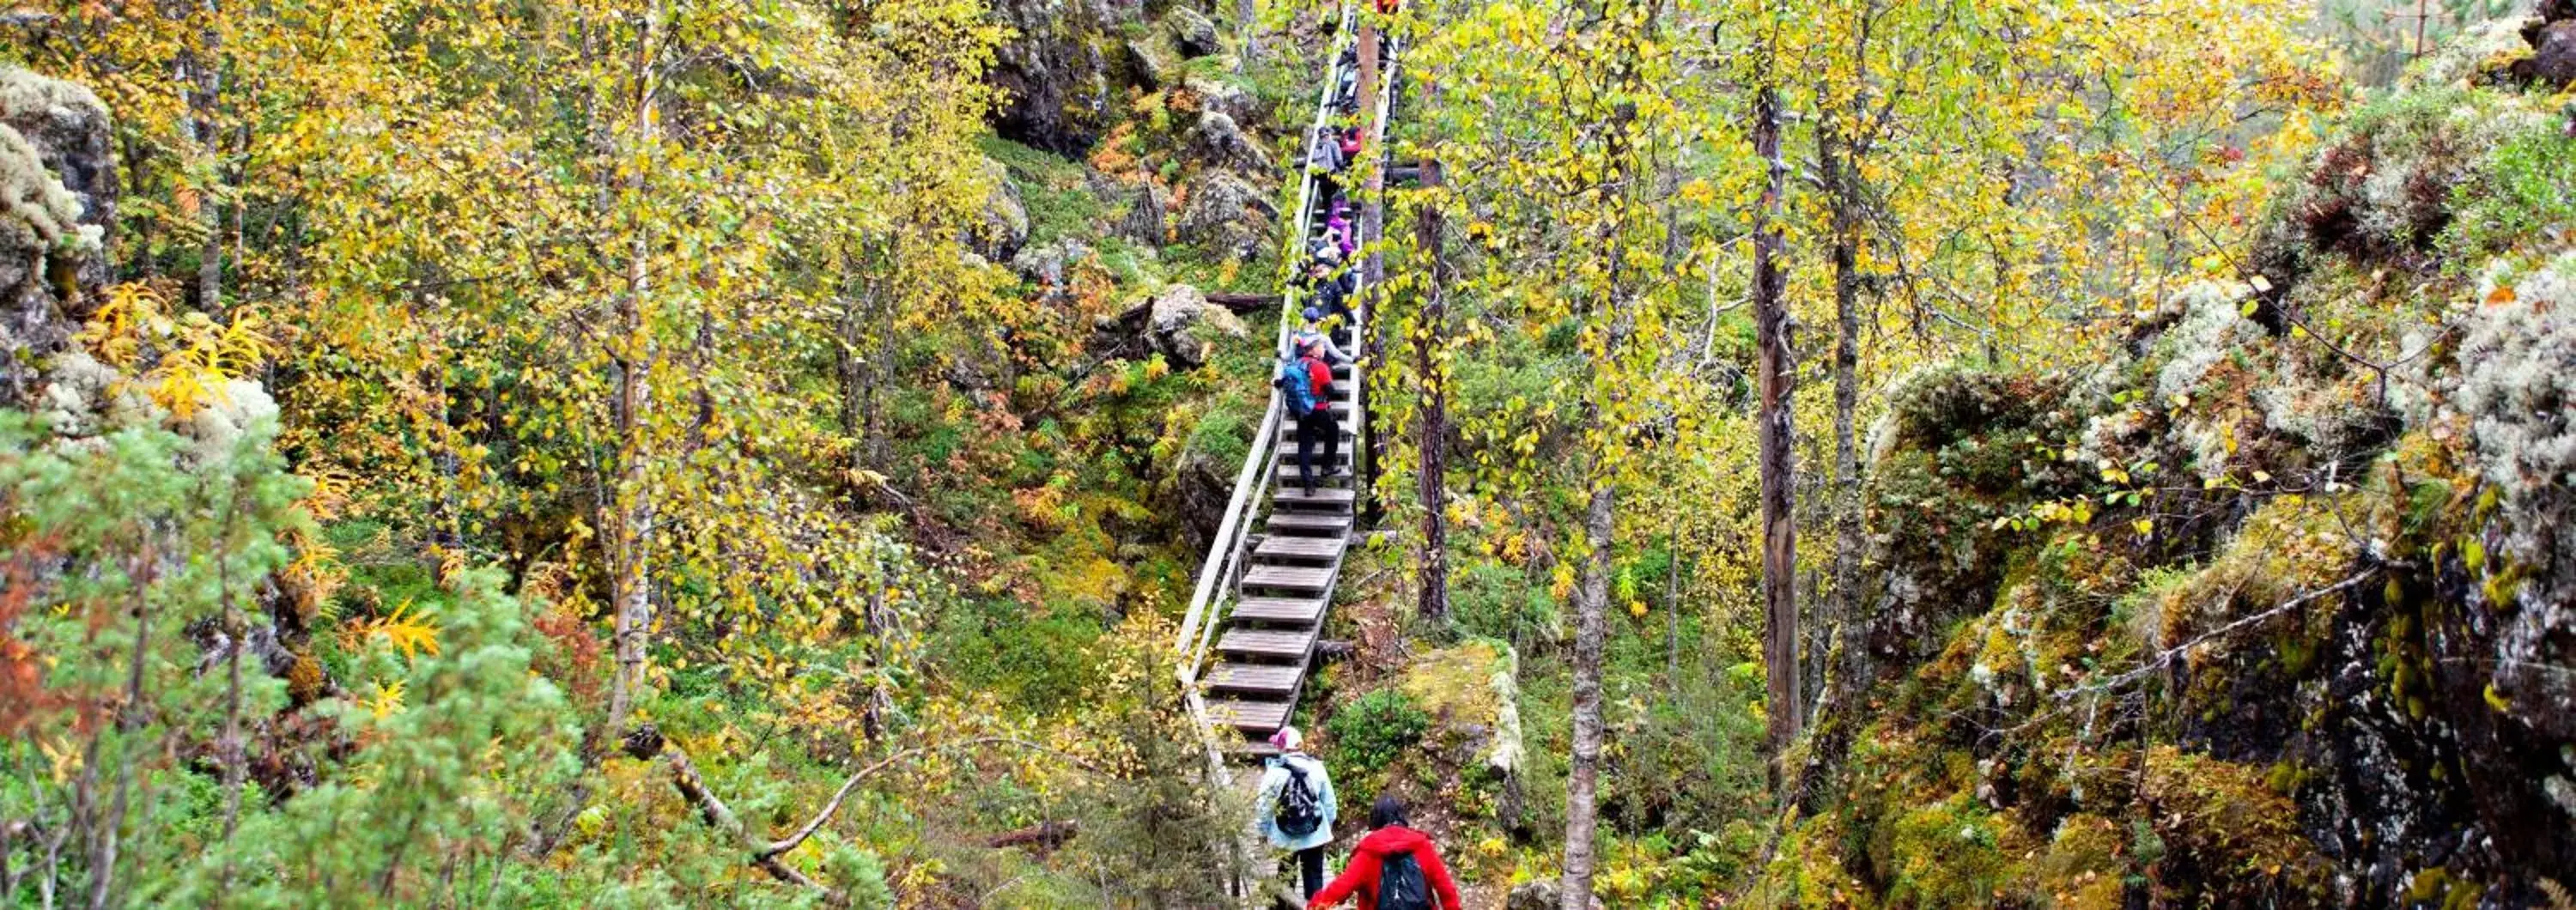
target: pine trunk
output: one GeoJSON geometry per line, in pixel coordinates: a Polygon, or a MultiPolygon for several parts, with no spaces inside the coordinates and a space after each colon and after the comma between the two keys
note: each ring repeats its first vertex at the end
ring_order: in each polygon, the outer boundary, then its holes
{"type": "MultiPolygon", "coordinates": [[[[1422,517],[1418,584],[1420,617],[1434,622],[1445,620],[1449,610],[1445,515],[1446,427],[1445,386],[1437,350],[1446,333],[1444,226],[1437,204],[1426,201],[1418,211],[1417,242],[1424,253],[1425,284],[1422,308],[1411,338],[1421,396],[1421,412],[1416,424],[1417,478],[1422,517]]],[[[1439,186],[1438,163],[1427,159],[1421,164],[1422,184],[1427,188],[1439,186]]]]}
{"type": "MultiPolygon", "coordinates": [[[[1368,331],[1361,356],[1369,364],[1384,363],[1384,332],[1371,304],[1384,299],[1381,290],[1385,275],[1381,250],[1384,222],[1384,161],[1388,160],[1379,144],[1377,119],[1392,112],[1377,110],[1376,102],[1384,88],[1385,62],[1380,53],[1380,36],[1374,25],[1363,20],[1358,32],[1360,77],[1359,84],[1364,157],[1371,163],[1365,168],[1358,232],[1365,256],[1362,261],[1363,295],[1358,312],[1368,331]]],[[[1352,453],[1354,485],[1362,499],[1360,505],[1375,518],[1375,502],[1369,491],[1381,460],[1384,437],[1368,432],[1366,411],[1362,408],[1360,433],[1364,446],[1352,453]]],[[[1369,395],[1364,382],[1353,393],[1363,400],[1369,395]]]]}
{"type": "Polygon", "coordinates": [[[1762,556],[1761,584],[1765,610],[1764,650],[1768,681],[1769,748],[1774,758],[1773,779],[1778,782],[1777,758],[1800,731],[1801,717],[1795,565],[1795,521],[1792,508],[1793,442],[1790,359],[1784,279],[1779,260],[1782,242],[1779,221],[1786,176],[1780,150],[1779,94],[1767,76],[1756,97],[1752,137],[1755,151],[1767,168],[1767,180],[1754,216],[1753,304],[1757,336],[1758,438],[1762,556]]]}

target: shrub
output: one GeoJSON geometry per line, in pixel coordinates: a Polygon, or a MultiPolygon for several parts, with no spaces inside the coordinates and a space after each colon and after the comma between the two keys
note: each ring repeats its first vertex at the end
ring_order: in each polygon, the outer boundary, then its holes
{"type": "Polygon", "coordinates": [[[1399,689],[1384,689],[1368,693],[1335,713],[1325,725],[1334,747],[1337,766],[1354,771],[1354,777],[1373,774],[1391,764],[1401,751],[1419,741],[1429,727],[1430,717],[1399,689]]]}

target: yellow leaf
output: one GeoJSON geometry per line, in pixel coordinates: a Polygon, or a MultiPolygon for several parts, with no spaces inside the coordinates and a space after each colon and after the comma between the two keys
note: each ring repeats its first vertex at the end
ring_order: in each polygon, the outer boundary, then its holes
{"type": "Polygon", "coordinates": [[[406,684],[403,680],[395,680],[389,683],[378,683],[376,696],[363,703],[375,719],[383,720],[403,709],[406,684]]]}
{"type": "Polygon", "coordinates": [[[439,647],[436,637],[439,628],[424,617],[409,613],[413,601],[406,600],[391,613],[375,624],[372,631],[384,638],[408,659],[420,651],[437,656],[439,647]]]}

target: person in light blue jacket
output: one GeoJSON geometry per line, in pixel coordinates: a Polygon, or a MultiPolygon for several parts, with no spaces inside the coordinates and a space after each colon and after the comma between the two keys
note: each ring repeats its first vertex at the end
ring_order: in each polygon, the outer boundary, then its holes
{"type": "Polygon", "coordinates": [[[1282,753],[1266,762],[1255,813],[1260,833],[1277,848],[1292,852],[1298,864],[1304,897],[1310,899],[1323,888],[1325,847],[1331,843],[1337,812],[1336,798],[1329,775],[1320,761],[1302,752],[1302,735],[1293,727],[1283,727],[1268,741],[1282,753]]]}

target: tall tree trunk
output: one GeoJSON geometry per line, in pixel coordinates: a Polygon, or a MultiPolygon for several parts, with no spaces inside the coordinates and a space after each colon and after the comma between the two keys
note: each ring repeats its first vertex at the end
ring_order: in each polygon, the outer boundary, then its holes
{"type": "Polygon", "coordinates": [[[1256,0],[1237,0],[1235,7],[1237,25],[1241,38],[1241,48],[1237,58],[1234,71],[1237,76],[1248,73],[1260,51],[1259,38],[1259,26],[1256,0]]]}
{"type": "Polygon", "coordinates": [[[187,169],[186,180],[192,184],[193,214],[202,232],[194,291],[198,310],[219,315],[223,309],[220,295],[223,254],[222,203],[219,196],[224,183],[221,159],[222,134],[217,112],[221,89],[221,38],[217,26],[218,10],[213,0],[205,0],[198,12],[205,17],[198,36],[202,47],[183,52],[177,61],[183,81],[189,85],[186,114],[180,118],[183,135],[195,159],[187,169]]]}
{"type": "MultiPolygon", "coordinates": [[[[602,730],[612,739],[623,736],[625,723],[644,681],[651,628],[651,605],[647,559],[656,506],[648,488],[646,425],[655,355],[646,318],[651,242],[643,214],[630,214],[626,291],[618,304],[619,333],[615,356],[618,372],[616,417],[619,443],[618,476],[605,516],[612,540],[610,573],[612,589],[615,668],[609,709],[602,730]]],[[[635,93],[631,152],[647,154],[657,140],[656,91],[652,78],[652,55],[660,43],[662,4],[655,0],[648,5],[635,53],[632,75],[635,93]]],[[[649,167],[639,167],[628,177],[632,191],[641,196],[649,167]]]]}
{"type": "MultiPolygon", "coordinates": [[[[1615,541],[1615,471],[1608,447],[1618,445],[1617,434],[1602,425],[1617,409],[1604,401],[1619,397],[1618,374],[1611,372],[1635,323],[1627,304],[1620,231],[1626,226],[1632,194],[1625,185],[1635,175],[1630,130],[1637,113],[1634,103],[1623,101],[1612,110],[1603,142],[1605,167],[1596,202],[1611,209],[1593,243],[1593,251],[1604,257],[1601,307],[1609,329],[1590,371],[1582,424],[1587,435],[1599,440],[1586,468],[1588,495],[1584,529],[1588,552],[1575,595],[1577,619],[1572,671],[1572,739],[1568,773],[1565,840],[1559,905],[1566,910],[1590,910],[1597,826],[1597,783],[1603,736],[1600,689],[1609,595],[1609,572],[1615,541]]],[[[1613,33],[1611,78],[1607,82],[1623,91],[1635,91],[1637,72],[1635,36],[1613,33]]],[[[1649,14],[1642,26],[1643,35],[1655,32],[1655,19],[1649,14]]]]}
{"type": "Polygon", "coordinates": [[[1848,637],[1849,624],[1857,619],[1859,571],[1864,543],[1862,515],[1862,476],[1855,429],[1858,382],[1861,278],[1857,262],[1860,239],[1860,206],[1856,146],[1838,131],[1859,126],[1829,115],[1817,131],[1821,177],[1829,204],[1832,237],[1831,256],[1836,307],[1836,343],[1833,365],[1834,396],[1835,470],[1831,499],[1835,525],[1835,545],[1827,623],[1844,636],[1844,664],[1853,666],[1860,643],[1848,637]]]}
{"type": "Polygon", "coordinates": [[[1768,681],[1768,728],[1774,785],[1780,779],[1777,758],[1801,729],[1795,558],[1795,521],[1792,507],[1793,441],[1790,358],[1784,280],[1779,259],[1782,242],[1779,221],[1787,171],[1781,157],[1779,96],[1767,65],[1756,95],[1752,136],[1755,154],[1763,160],[1768,176],[1753,216],[1753,305],[1757,332],[1758,442],[1763,555],[1761,581],[1765,611],[1764,650],[1768,681]]]}
{"type": "MultiPolygon", "coordinates": [[[[1423,509],[1418,576],[1418,616],[1433,623],[1446,620],[1449,609],[1445,519],[1445,472],[1447,428],[1444,367],[1437,353],[1446,336],[1444,225],[1437,203],[1426,200],[1417,213],[1417,244],[1424,252],[1424,299],[1411,339],[1421,399],[1416,431],[1418,497],[1423,509]]],[[[1441,180],[1436,160],[1425,159],[1420,166],[1421,182],[1426,189],[1437,189],[1441,180]]]]}
{"type": "Polygon", "coordinates": [[[836,374],[840,384],[839,418],[843,434],[856,439],[861,438],[866,424],[865,401],[867,384],[864,339],[866,323],[862,309],[865,305],[861,296],[842,295],[840,299],[839,338],[836,347],[836,374]]]}
{"type": "Polygon", "coordinates": [[[1584,521],[1585,536],[1589,549],[1576,593],[1576,628],[1574,644],[1572,751],[1568,774],[1567,825],[1560,898],[1564,910],[1590,910],[1597,821],[1597,779],[1604,732],[1601,714],[1601,667],[1604,649],[1611,553],[1614,542],[1614,495],[1612,479],[1597,461],[1590,471],[1590,493],[1584,521]]]}
{"type": "Polygon", "coordinates": [[[1679,661],[1679,629],[1681,612],[1678,598],[1681,557],[1676,536],[1667,533],[1666,545],[1668,566],[1668,575],[1664,607],[1667,614],[1667,667],[1666,692],[1677,701],[1680,690],[1679,661]]]}
{"type": "MultiPolygon", "coordinates": [[[[1353,341],[1363,346],[1362,356],[1368,365],[1384,364],[1384,324],[1372,304],[1385,299],[1382,291],[1384,268],[1380,242],[1384,228],[1384,163],[1390,160],[1380,145],[1379,120],[1392,115],[1392,110],[1381,111],[1375,106],[1385,87],[1380,81],[1386,77],[1385,61],[1380,54],[1380,34],[1373,23],[1363,18],[1358,32],[1360,77],[1359,84],[1364,157],[1370,162],[1365,170],[1358,235],[1366,254],[1361,264],[1364,290],[1361,312],[1369,337],[1353,341]]],[[[1379,434],[1369,433],[1366,408],[1356,408],[1365,444],[1352,454],[1354,484],[1363,505],[1374,518],[1378,506],[1370,491],[1383,454],[1384,438],[1379,434]]],[[[1355,405],[1365,401],[1368,393],[1364,385],[1354,388],[1355,405]]]]}

